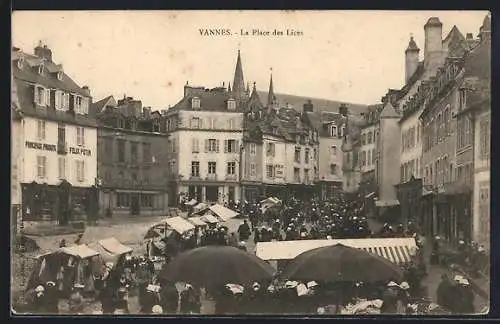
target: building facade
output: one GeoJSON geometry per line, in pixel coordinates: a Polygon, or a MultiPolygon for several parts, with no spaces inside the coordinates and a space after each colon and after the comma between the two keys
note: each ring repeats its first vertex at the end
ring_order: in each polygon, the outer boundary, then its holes
{"type": "MultiPolygon", "coordinates": [[[[95,103],[92,108],[96,111],[99,125],[98,134],[98,148],[99,152],[98,167],[98,174],[100,181],[100,194],[99,205],[101,214],[124,215],[165,215],[170,202],[168,182],[169,176],[167,148],[168,139],[165,121],[159,112],[152,112],[150,107],[142,107],[142,102],[129,97],[125,97],[117,102],[110,96],[95,103]]],[[[175,194],[172,199],[175,203],[175,194]]]]}
{"type": "Polygon", "coordinates": [[[81,217],[97,217],[97,190],[95,186],[97,175],[97,125],[94,117],[88,109],[92,100],[88,86],[80,87],[65,73],[61,65],[55,64],[52,59],[52,51],[41,43],[35,48],[34,55],[27,54],[15,47],[12,52],[12,71],[22,118],[19,131],[22,147],[19,151],[21,173],[21,197],[23,219],[31,221],[57,221],[61,224],[65,224],[71,220],[81,217]]]}

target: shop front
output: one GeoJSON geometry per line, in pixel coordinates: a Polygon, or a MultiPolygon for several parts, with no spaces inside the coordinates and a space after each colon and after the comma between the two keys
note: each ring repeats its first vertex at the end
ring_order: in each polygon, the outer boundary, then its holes
{"type": "Polygon", "coordinates": [[[412,177],[409,181],[396,185],[398,199],[400,203],[401,219],[403,224],[408,224],[408,222],[415,224],[421,229],[422,223],[422,219],[420,216],[422,213],[422,200],[421,202],[422,194],[422,180],[412,177]]]}

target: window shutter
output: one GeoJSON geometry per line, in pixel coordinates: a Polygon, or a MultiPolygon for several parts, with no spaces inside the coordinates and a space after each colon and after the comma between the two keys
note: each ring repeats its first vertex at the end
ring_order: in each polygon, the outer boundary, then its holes
{"type": "Polygon", "coordinates": [[[228,140],[224,140],[224,153],[228,153],[228,148],[229,142],[228,140]]]}
{"type": "Polygon", "coordinates": [[[81,141],[82,145],[85,145],[85,129],[83,126],[81,129],[81,141]]]}
{"type": "Polygon", "coordinates": [[[199,128],[202,129],[203,127],[203,119],[200,118],[199,121],[199,128]]]}
{"type": "Polygon", "coordinates": [[[217,139],[216,142],[216,152],[219,153],[219,148],[220,140],[217,139]]]}
{"type": "Polygon", "coordinates": [[[207,139],[205,139],[205,152],[206,154],[209,150],[209,140],[207,139]]]}
{"type": "Polygon", "coordinates": [[[341,127],[337,127],[337,136],[340,137],[341,137],[341,133],[342,133],[341,127]]]}
{"type": "Polygon", "coordinates": [[[34,96],[34,102],[38,104],[40,99],[39,96],[39,94],[37,86],[33,86],[34,96]]]}

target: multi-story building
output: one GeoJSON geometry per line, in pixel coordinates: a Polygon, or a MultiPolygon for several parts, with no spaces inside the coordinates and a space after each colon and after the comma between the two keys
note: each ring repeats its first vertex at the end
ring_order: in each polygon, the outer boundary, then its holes
{"type": "Polygon", "coordinates": [[[97,175],[97,125],[94,117],[89,111],[89,106],[92,100],[88,87],[77,85],[64,71],[62,66],[53,62],[51,49],[41,43],[34,49],[34,55],[25,53],[16,47],[12,50],[12,71],[22,118],[20,122],[19,139],[23,144],[19,151],[21,172],[19,181],[22,189],[21,199],[24,220],[58,220],[62,225],[74,218],[87,215],[96,216],[97,192],[95,187],[97,175]]]}
{"type": "Polygon", "coordinates": [[[22,137],[22,114],[20,107],[17,91],[17,87],[12,74],[11,79],[11,203],[12,207],[11,216],[11,220],[12,228],[18,232],[21,219],[21,204],[22,198],[20,181],[22,178],[22,154],[21,154],[23,146],[22,137]]]}
{"type": "Polygon", "coordinates": [[[303,106],[308,118],[313,124],[319,135],[318,164],[319,173],[318,178],[318,182],[320,189],[320,195],[321,199],[325,200],[330,198],[342,191],[343,177],[342,165],[343,161],[342,147],[343,137],[347,121],[347,106],[341,106],[339,109],[342,113],[329,112],[325,111],[314,114],[312,103],[309,102],[303,106]]]}
{"type": "Polygon", "coordinates": [[[150,107],[142,107],[142,102],[129,97],[125,97],[117,102],[113,97],[109,96],[93,104],[92,109],[96,112],[99,125],[98,134],[98,148],[99,152],[98,167],[98,175],[101,183],[99,205],[102,216],[110,212],[114,215],[159,215],[164,214],[170,202],[175,202],[177,196],[168,190],[168,165],[167,144],[168,138],[166,124],[160,113],[156,111],[152,113],[150,107]]]}
{"type": "MultiPolygon", "coordinates": [[[[463,186],[472,187],[472,239],[485,246],[489,247],[490,235],[490,164],[491,86],[491,22],[488,16],[483,20],[476,46],[472,48],[465,59],[463,77],[457,81],[461,84],[460,88],[458,112],[455,117],[457,121],[456,172],[455,181],[463,186]]],[[[473,37],[469,36],[468,41],[473,37]]]]}

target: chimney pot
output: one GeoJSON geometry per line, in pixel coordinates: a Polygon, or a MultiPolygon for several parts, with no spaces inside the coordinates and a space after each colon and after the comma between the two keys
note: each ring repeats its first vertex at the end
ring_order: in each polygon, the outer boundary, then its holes
{"type": "Polygon", "coordinates": [[[467,33],[466,35],[466,39],[470,40],[473,39],[473,34],[471,33],[467,33]]]}

